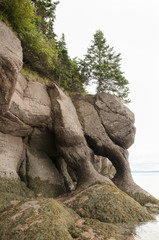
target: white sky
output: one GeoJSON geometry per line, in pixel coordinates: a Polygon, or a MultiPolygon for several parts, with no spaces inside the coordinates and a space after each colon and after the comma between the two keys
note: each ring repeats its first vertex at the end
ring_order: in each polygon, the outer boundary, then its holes
{"type": "Polygon", "coordinates": [[[136,137],[134,145],[130,149],[130,161],[139,161],[140,157],[145,158],[145,161],[153,161],[153,155],[155,162],[159,163],[159,110],[158,106],[159,100],[159,0],[60,0],[60,4],[57,6],[55,26],[55,32],[60,37],[64,32],[68,50],[71,57],[83,57],[91,43],[91,41],[96,30],[102,30],[109,46],[113,46],[115,51],[122,54],[122,69],[125,73],[125,76],[129,82],[131,104],[127,106],[134,112],[136,119],[135,125],[137,129],[136,137]]]}

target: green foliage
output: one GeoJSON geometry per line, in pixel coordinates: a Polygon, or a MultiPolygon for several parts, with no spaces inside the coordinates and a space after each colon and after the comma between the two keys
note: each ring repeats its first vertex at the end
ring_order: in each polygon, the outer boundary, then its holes
{"type": "Polygon", "coordinates": [[[44,84],[49,84],[50,80],[49,78],[43,77],[39,75],[37,71],[34,71],[29,67],[25,65],[24,64],[21,70],[22,75],[27,78],[30,79],[34,80],[32,81],[37,81],[44,84]]]}
{"type": "Polygon", "coordinates": [[[57,63],[57,58],[58,58],[55,41],[50,42],[45,35],[34,30],[30,31],[26,31],[22,33],[20,38],[22,43],[24,58],[24,63],[29,66],[43,75],[47,77],[53,78],[52,74],[55,70],[57,63]]]}
{"type": "Polygon", "coordinates": [[[57,42],[57,46],[59,62],[59,66],[57,70],[57,74],[56,76],[58,84],[62,86],[65,89],[71,92],[84,92],[84,89],[82,83],[78,65],[76,59],[71,59],[68,54],[68,51],[66,47],[65,37],[64,34],[63,34],[61,39],[57,42]]]}
{"type": "Polygon", "coordinates": [[[128,82],[123,75],[123,73],[120,68],[121,54],[116,54],[113,49],[113,47],[110,47],[107,43],[102,32],[103,31],[98,30],[94,35],[94,40],[93,38],[92,45],[88,49],[86,54],[84,60],[80,60],[81,75],[82,75],[85,80],[85,83],[88,84],[91,80],[95,80],[95,81],[97,85],[97,93],[104,92],[117,95],[122,100],[126,103],[131,101],[130,100],[126,98],[128,97],[129,89],[127,86],[128,82]]]}
{"type": "Polygon", "coordinates": [[[53,30],[54,22],[56,17],[55,15],[56,7],[59,2],[53,2],[50,0],[32,0],[37,10],[37,15],[40,16],[40,21],[37,20],[36,23],[36,25],[39,30],[40,31],[47,36],[48,39],[51,39],[55,37],[54,31],[53,30]]]}
{"type": "Polygon", "coordinates": [[[77,63],[75,59],[71,60],[68,54],[64,37],[64,34],[59,42],[54,39],[56,35],[53,29],[55,18],[55,12],[58,2],[53,2],[50,0],[6,0],[2,1],[0,0],[0,19],[7,21],[10,24],[14,31],[16,31],[18,36],[22,43],[23,51],[24,64],[33,70],[38,72],[42,77],[46,77],[55,82],[62,87],[68,91],[84,92],[84,89],[81,80],[77,63]]]}
{"type": "Polygon", "coordinates": [[[34,28],[34,26],[32,23],[36,17],[35,16],[36,9],[32,6],[31,1],[27,0],[11,0],[13,1],[7,0],[2,0],[4,1],[0,1],[0,10],[2,18],[7,19],[8,21],[12,26],[14,30],[18,33],[25,31],[27,28],[28,30],[34,28]]]}
{"type": "Polygon", "coordinates": [[[36,15],[36,8],[32,4],[31,0],[12,0],[14,1],[6,0],[2,1],[4,2],[0,2],[1,15],[9,22],[12,27],[17,33],[22,43],[24,59],[24,62],[41,73],[48,75],[51,75],[55,68],[57,59],[57,54],[55,41],[49,41],[45,35],[38,31],[35,23],[41,19],[36,15]]]}

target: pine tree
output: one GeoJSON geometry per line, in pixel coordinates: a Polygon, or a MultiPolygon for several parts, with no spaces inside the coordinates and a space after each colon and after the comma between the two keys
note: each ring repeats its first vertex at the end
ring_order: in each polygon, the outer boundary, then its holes
{"type": "Polygon", "coordinates": [[[37,19],[36,24],[39,30],[40,31],[47,36],[48,39],[53,39],[55,36],[54,30],[53,30],[55,18],[56,18],[55,12],[56,10],[56,6],[57,6],[59,2],[58,1],[54,2],[51,0],[32,0],[35,6],[37,11],[37,15],[40,16],[40,19],[37,19]]]}
{"type": "Polygon", "coordinates": [[[125,77],[124,77],[120,67],[121,58],[121,54],[116,54],[113,47],[110,47],[107,43],[106,39],[105,39],[103,34],[102,31],[98,30],[94,35],[94,40],[93,38],[92,45],[87,49],[87,53],[85,56],[84,60],[80,60],[80,64],[81,74],[85,80],[86,85],[90,83],[90,81],[95,80],[93,81],[97,84],[96,91],[97,93],[104,92],[118,96],[122,101],[126,103],[130,102],[130,100],[126,97],[128,97],[129,89],[127,86],[128,82],[125,77]]]}
{"type": "Polygon", "coordinates": [[[57,80],[58,85],[62,86],[62,87],[70,92],[84,92],[84,90],[80,75],[78,64],[76,60],[77,59],[71,59],[69,56],[66,44],[65,37],[64,33],[63,33],[61,38],[58,42],[57,40],[57,46],[59,63],[56,74],[57,80]]]}

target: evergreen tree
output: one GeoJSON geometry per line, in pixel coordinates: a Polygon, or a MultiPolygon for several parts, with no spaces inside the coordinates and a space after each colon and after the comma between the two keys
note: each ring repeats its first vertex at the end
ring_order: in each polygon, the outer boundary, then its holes
{"type": "Polygon", "coordinates": [[[84,92],[83,84],[82,84],[78,65],[76,59],[71,59],[69,56],[66,44],[65,37],[64,33],[63,32],[62,37],[57,43],[58,57],[59,61],[59,65],[57,68],[57,81],[59,85],[63,87],[67,90],[71,92],[84,92]]]}
{"type": "Polygon", "coordinates": [[[40,19],[36,19],[36,24],[39,30],[40,31],[45,35],[46,35],[48,39],[51,39],[55,37],[55,34],[53,29],[54,23],[56,17],[55,13],[57,4],[60,2],[56,1],[58,2],[54,2],[51,0],[32,0],[37,11],[36,11],[38,16],[40,16],[40,19]]]}
{"type": "Polygon", "coordinates": [[[98,30],[94,35],[94,40],[93,38],[92,45],[87,49],[87,53],[85,56],[84,60],[80,60],[80,64],[81,74],[85,80],[85,83],[88,84],[92,80],[94,80],[97,85],[96,89],[97,93],[104,92],[112,94],[114,94],[119,97],[122,101],[126,103],[131,102],[128,98],[129,88],[127,87],[128,83],[126,79],[123,75],[123,73],[120,68],[121,54],[117,54],[115,53],[113,48],[108,45],[106,40],[103,35],[102,31],[98,30]]]}

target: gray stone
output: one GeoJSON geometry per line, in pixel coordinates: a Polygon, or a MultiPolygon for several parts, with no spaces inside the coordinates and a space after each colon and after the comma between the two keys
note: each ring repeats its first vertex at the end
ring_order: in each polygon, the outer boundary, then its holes
{"type": "Polygon", "coordinates": [[[5,116],[0,116],[0,130],[1,132],[15,136],[19,136],[22,137],[30,135],[33,130],[32,127],[24,123],[17,117],[10,112],[9,111],[5,113],[5,116]]]}
{"type": "Polygon", "coordinates": [[[83,128],[84,133],[87,140],[88,144],[95,154],[108,158],[112,163],[116,170],[115,176],[112,180],[119,188],[126,192],[139,192],[148,195],[148,193],[135,184],[131,174],[130,166],[128,160],[128,152],[126,149],[133,143],[135,134],[134,120],[134,116],[128,108],[123,105],[117,97],[103,93],[93,96],[81,96],[77,95],[73,97],[73,101],[77,111],[80,122],[83,128]],[[120,131],[120,127],[122,128],[120,131]]]}
{"type": "Polygon", "coordinates": [[[63,179],[62,175],[60,175],[52,160],[43,152],[31,148],[27,148],[26,168],[26,172],[28,184],[29,188],[30,188],[37,194],[41,194],[46,197],[55,197],[65,192],[64,180],[63,179]]]}
{"type": "Polygon", "coordinates": [[[135,130],[134,123],[135,119],[134,118],[134,114],[115,96],[109,94],[101,93],[96,96],[95,105],[95,107],[98,113],[102,123],[106,131],[115,144],[117,144],[122,147],[127,149],[128,148],[134,143],[135,135],[135,130]]]}
{"type": "Polygon", "coordinates": [[[68,171],[68,167],[66,162],[65,161],[61,156],[58,160],[59,165],[60,169],[61,172],[63,176],[65,181],[65,185],[67,186],[67,190],[70,191],[74,191],[76,187],[76,185],[73,181],[68,171]]]}
{"type": "Polygon", "coordinates": [[[51,107],[50,99],[47,92],[46,87],[46,86],[38,82],[30,81],[32,80],[26,81],[22,75],[18,75],[18,81],[16,87],[16,89],[12,97],[9,110],[13,114],[26,124],[32,126],[43,126],[47,125],[50,120],[51,111],[50,107],[51,107]]]}
{"type": "Polygon", "coordinates": [[[97,181],[102,181],[111,184],[113,183],[108,179],[99,174],[94,168],[91,162],[91,156],[90,151],[86,142],[84,136],[75,108],[70,98],[63,93],[55,84],[50,90],[50,94],[52,105],[53,114],[54,120],[54,127],[56,142],[57,147],[60,154],[65,160],[69,166],[76,170],[78,177],[78,186],[87,185],[87,186],[97,181]]]}
{"type": "Polygon", "coordinates": [[[12,62],[14,63],[17,68],[18,71],[20,71],[22,66],[22,57],[23,59],[21,43],[19,39],[17,37],[4,22],[0,21],[0,54],[4,55],[4,56],[12,62]]]}
{"type": "Polygon", "coordinates": [[[18,137],[13,137],[13,136],[1,133],[0,134],[0,176],[1,178],[12,179],[19,179],[19,177],[17,173],[19,169],[22,159],[24,149],[22,139],[18,137]]]}
{"type": "Polygon", "coordinates": [[[4,22],[0,21],[0,113],[3,114],[8,110],[9,104],[15,88],[15,86],[17,79],[17,75],[20,70],[22,66],[22,51],[21,44],[19,40],[13,32],[9,29],[4,22]]]}

